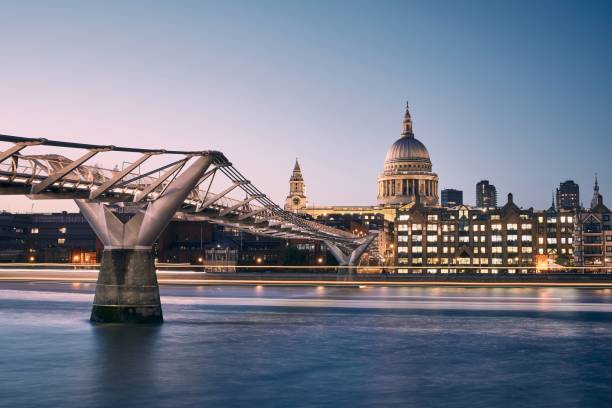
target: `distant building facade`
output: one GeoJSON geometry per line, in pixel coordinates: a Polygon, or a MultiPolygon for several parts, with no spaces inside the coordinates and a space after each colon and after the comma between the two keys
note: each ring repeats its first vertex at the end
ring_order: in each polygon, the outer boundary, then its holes
{"type": "Polygon", "coordinates": [[[463,204],[463,191],[454,189],[443,189],[441,192],[441,207],[452,207],[463,204]]]}
{"type": "Polygon", "coordinates": [[[579,186],[572,180],[567,180],[560,183],[559,187],[556,191],[556,197],[557,207],[560,209],[567,209],[565,210],[578,209],[580,206],[580,201],[579,186]]]}
{"type": "Polygon", "coordinates": [[[100,247],[93,231],[80,213],[75,213],[21,214],[0,213],[0,262],[61,262],[84,263],[95,263],[97,258],[97,252],[100,247]]]}
{"type": "Polygon", "coordinates": [[[483,208],[497,208],[497,192],[496,187],[487,180],[482,180],[476,184],[476,207],[483,208]]]}
{"type": "Polygon", "coordinates": [[[604,205],[602,196],[599,192],[599,187],[596,179],[591,208],[579,212],[577,217],[576,234],[575,264],[586,267],[610,267],[605,271],[612,272],[612,211],[604,205]]]}
{"type": "Polygon", "coordinates": [[[538,211],[518,207],[509,193],[507,203],[499,209],[471,208],[464,206],[449,208],[425,206],[419,202],[399,210],[395,226],[397,264],[399,273],[420,271],[434,273],[473,271],[484,273],[495,273],[500,272],[517,273],[528,272],[526,268],[556,262],[570,265],[573,261],[574,227],[575,216],[573,211],[557,211],[553,208],[546,211],[538,211]]]}

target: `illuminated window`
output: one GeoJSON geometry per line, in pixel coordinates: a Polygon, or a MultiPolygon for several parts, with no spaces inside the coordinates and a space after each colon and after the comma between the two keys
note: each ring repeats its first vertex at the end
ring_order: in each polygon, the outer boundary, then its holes
{"type": "Polygon", "coordinates": [[[399,235],[398,238],[398,242],[408,242],[408,236],[404,235],[399,235]]]}
{"type": "Polygon", "coordinates": [[[522,241],[525,242],[531,242],[532,240],[532,236],[530,235],[522,235],[521,238],[522,241]]]}
{"type": "Polygon", "coordinates": [[[409,220],[409,215],[407,214],[400,214],[399,216],[399,220],[401,221],[405,221],[409,220]]]}
{"type": "Polygon", "coordinates": [[[422,253],[422,247],[420,246],[412,246],[412,253],[422,253]]]}
{"type": "Polygon", "coordinates": [[[538,237],[538,242],[541,246],[544,242],[544,238],[542,237],[538,237]]]}
{"type": "Polygon", "coordinates": [[[437,231],[438,229],[437,224],[427,224],[427,231],[437,231]]]}
{"type": "Polygon", "coordinates": [[[473,228],[473,232],[477,232],[479,227],[478,225],[473,225],[472,228],[473,226],[472,230],[473,228]]]}
{"type": "Polygon", "coordinates": [[[560,218],[560,222],[563,223],[567,222],[566,221],[566,217],[565,216],[561,216],[560,218]]]}
{"type": "Polygon", "coordinates": [[[485,226],[486,225],[482,224],[480,226],[480,231],[483,232],[485,231],[485,226]]]}
{"type": "Polygon", "coordinates": [[[549,245],[553,245],[557,243],[557,239],[555,238],[547,238],[547,242],[549,245]]]}
{"type": "Polygon", "coordinates": [[[544,220],[543,216],[539,216],[538,218],[538,222],[541,223],[545,222],[544,221],[544,220]]]}
{"type": "Polygon", "coordinates": [[[518,229],[518,225],[514,223],[510,223],[508,224],[507,225],[507,230],[516,230],[518,229]]]}
{"type": "Polygon", "coordinates": [[[502,247],[500,246],[494,246],[492,247],[491,248],[491,252],[494,253],[502,253],[502,247]]]}
{"type": "Polygon", "coordinates": [[[492,235],[491,237],[491,241],[494,242],[501,242],[502,240],[502,236],[500,235],[492,235]]]}
{"type": "Polygon", "coordinates": [[[31,228],[31,234],[37,234],[39,233],[39,229],[37,228],[31,228]]]}
{"type": "Polygon", "coordinates": [[[443,247],[442,249],[444,250],[442,251],[444,254],[448,253],[448,247],[443,247]]]}
{"type": "Polygon", "coordinates": [[[523,223],[525,224],[521,224],[523,225],[521,226],[523,230],[527,230],[532,228],[532,224],[528,223],[523,223]]]}
{"type": "Polygon", "coordinates": [[[398,231],[408,231],[408,225],[404,224],[399,224],[398,227],[398,231]]]}
{"type": "Polygon", "coordinates": [[[427,248],[427,253],[437,253],[437,247],[433,247],[429,246],[427,248]]]}
{"type": "Polygon", "coordinates": [[[459,242],[466,243],[470,242],[469,241],[469,236],[460,236],[459,238],[459,242]]]}
{"type": "Polygon", "coordinates": [[[444,224],[442,227],[442,231],[444,232],[448,232],[449,229],[447,224],[444,224]]]}
{"type": "Polygon", "coordinates": [[[428,221],[437,221],[438,218],[437,215],[428,215],[427,218],[428,221]]]}
{"type": "Polygon", "coordinates": [[[492,258],[492,264],[497,265],[503,264],[502,263],[502,258],[492,258]]]}
{"type": "Polygon", "coordinates": [[[407,253],[408,251],[408,247],[404,246],[398,246],[398,253],[407,253]]]}
{"type": "Polygon", "coordinates": [[[567,219],[567,223],[573,223],[573,218],[572,216],[568,216],[567,219]]]}
{"type": "Polygon", "coordinates": [[[422,236],[420,235],[412,235],[412,242],[422,242],[422,236]]]}
{"type": "Polygon", "coordinates": [[[438,236],[436,235],[428,235],[427,238],[427,242],[437,242],[438,238],[437,240],[438,236]]]}
{"type": "Polygon", "coordinates": [[[521,250],[522,253],[532,253],[532,248],[530,247],[522,247],[521,250]]]}
{"type": "Polygon", "coordinates": [[[538,251],[539,254],[544,254],[544,249],[543,248],[539,248],[538,251]]]}
{"type": "Polygon", "coordinates": [[[422,225],[420,224],[413,223],[412,225],[412,229],[413,231],[422,230],[422,225]]]}
{"type": "Polygon", "coordinates": [[[501,224],[492,224],[491,226],[491,230],[494,231],[501,231],[502,228],[501,224]]]}
{"type": "Polygon", "coordinates": [[[58,245],[59,243],[60,245],[65,244],[65,240],[66,242],[65,238],[58,238],[57,241],[58,245]]]}
{"type": "Polygon", "coordinates": [[[67,230],[67,228],[66,227],[62,227],[57,230],[62,234],[66,234],[67,230]]]}

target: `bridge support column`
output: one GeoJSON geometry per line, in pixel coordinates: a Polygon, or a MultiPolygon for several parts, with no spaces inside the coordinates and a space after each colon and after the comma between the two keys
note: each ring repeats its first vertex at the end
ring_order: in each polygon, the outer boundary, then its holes
{"type": "Polygon", "coordinates": [[[366,237],[364,241],[356,248],[349,253],[350,254],[345,254],[338,246],[330,241],[326,240],[324,241],[326,245],[334,257],[338,262],[341,267],[349,267],[349,274],[351,271],[350,267],[357,266],[361,257],[364,253],[368,247],[377,235],[378,234],[374,233],[366,237]]]}
{"type": "Polygon", "coordinates": [[[101,323],[161,323],[163,318],[155,267],[152,246],[159,235],[167,225],[176,211],[205,172],[213,160],[212,156],[205,155],[198,158],[191,166],[172,181],[163,194],[153,201],[143,204],[137,213],[124,223],[108,206],[100,202],[80,199],[75,202],[104,245],[104,250],[100,264],[100,268],[90,321],[101,323]]]}

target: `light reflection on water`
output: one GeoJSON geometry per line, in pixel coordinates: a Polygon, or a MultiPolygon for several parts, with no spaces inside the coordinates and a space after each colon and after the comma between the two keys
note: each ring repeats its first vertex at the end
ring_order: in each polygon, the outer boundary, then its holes
{"type": "Polygon", "coordinates": [[[93,286],[47,285],[1,285],[0,292],[0,406],[80,407],[87,406],[452,406],[478,407],[507,406],[609,406],[612,402],[612,314],[605,312],[612,303],[612,295],[604,290],[557,288],[486,289],[438,288],[323,288],[226,287],[162,288],[165,323],[159,326],[92,325],[88,322],[93,286]],[[316,301],[309,307],[294,307],[292,301],[305,302],[316,301]],[[218,305],[228,299],[242,301],[242,305],[218,305]],[[510,310],[517,304],[529,305],[521,310],[510,310]],[[600,312],[579,312],[588,306],[600,312]],[[387,308],[375,307],[383,301],[387,308]],[[332,307],[320,307],[323,301],[332,307]],[[560,313],[558,305],[567,305],[560,313]]]}

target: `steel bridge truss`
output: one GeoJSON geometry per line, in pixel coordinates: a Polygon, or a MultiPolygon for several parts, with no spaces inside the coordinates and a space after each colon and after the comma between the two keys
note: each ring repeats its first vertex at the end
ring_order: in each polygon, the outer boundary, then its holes
{"type": "Polygon", "coordinates": [[[78,203],[101,203],[111,211],[125,213],[138,212],[165,195],[181,174],[185,174],[190,164],[200,158],[206,158],[209,163],[199,174],[193,185],[181,186],[188,192],[176,210],[176,217],[183,219],[204,220],[258,235],[263,235],[289,239],[305,239],[325,241],[346,250],[358,247],[367,239],[301,217],[282,209],[263,193],[237,169],[220,151],[175,151],[156,149],[145,149],[75,143],[1,135],[0,142],[13,143],[10,147],[0,153],[0,194],[21,194],[33,199],[73,199],[78,203]],[[101,166],[85,164],[110,151],[139,154],[132,162],[124,162],[121,169],[117,166],[112,170],[101,166]],[[58,154],[43,154],[25,155],[24,149],[40,146],[52,146],[58,148],[80,150],[81,154],[76,160],[58,154]],[[145,170],[144,164],[154,158],[158,159],[153,167],[145,170]],[[232,198],[237,192],[245,198],[232,198]],[[213,192],[213,186],[217,187],[219,192],[213,192]]]}

